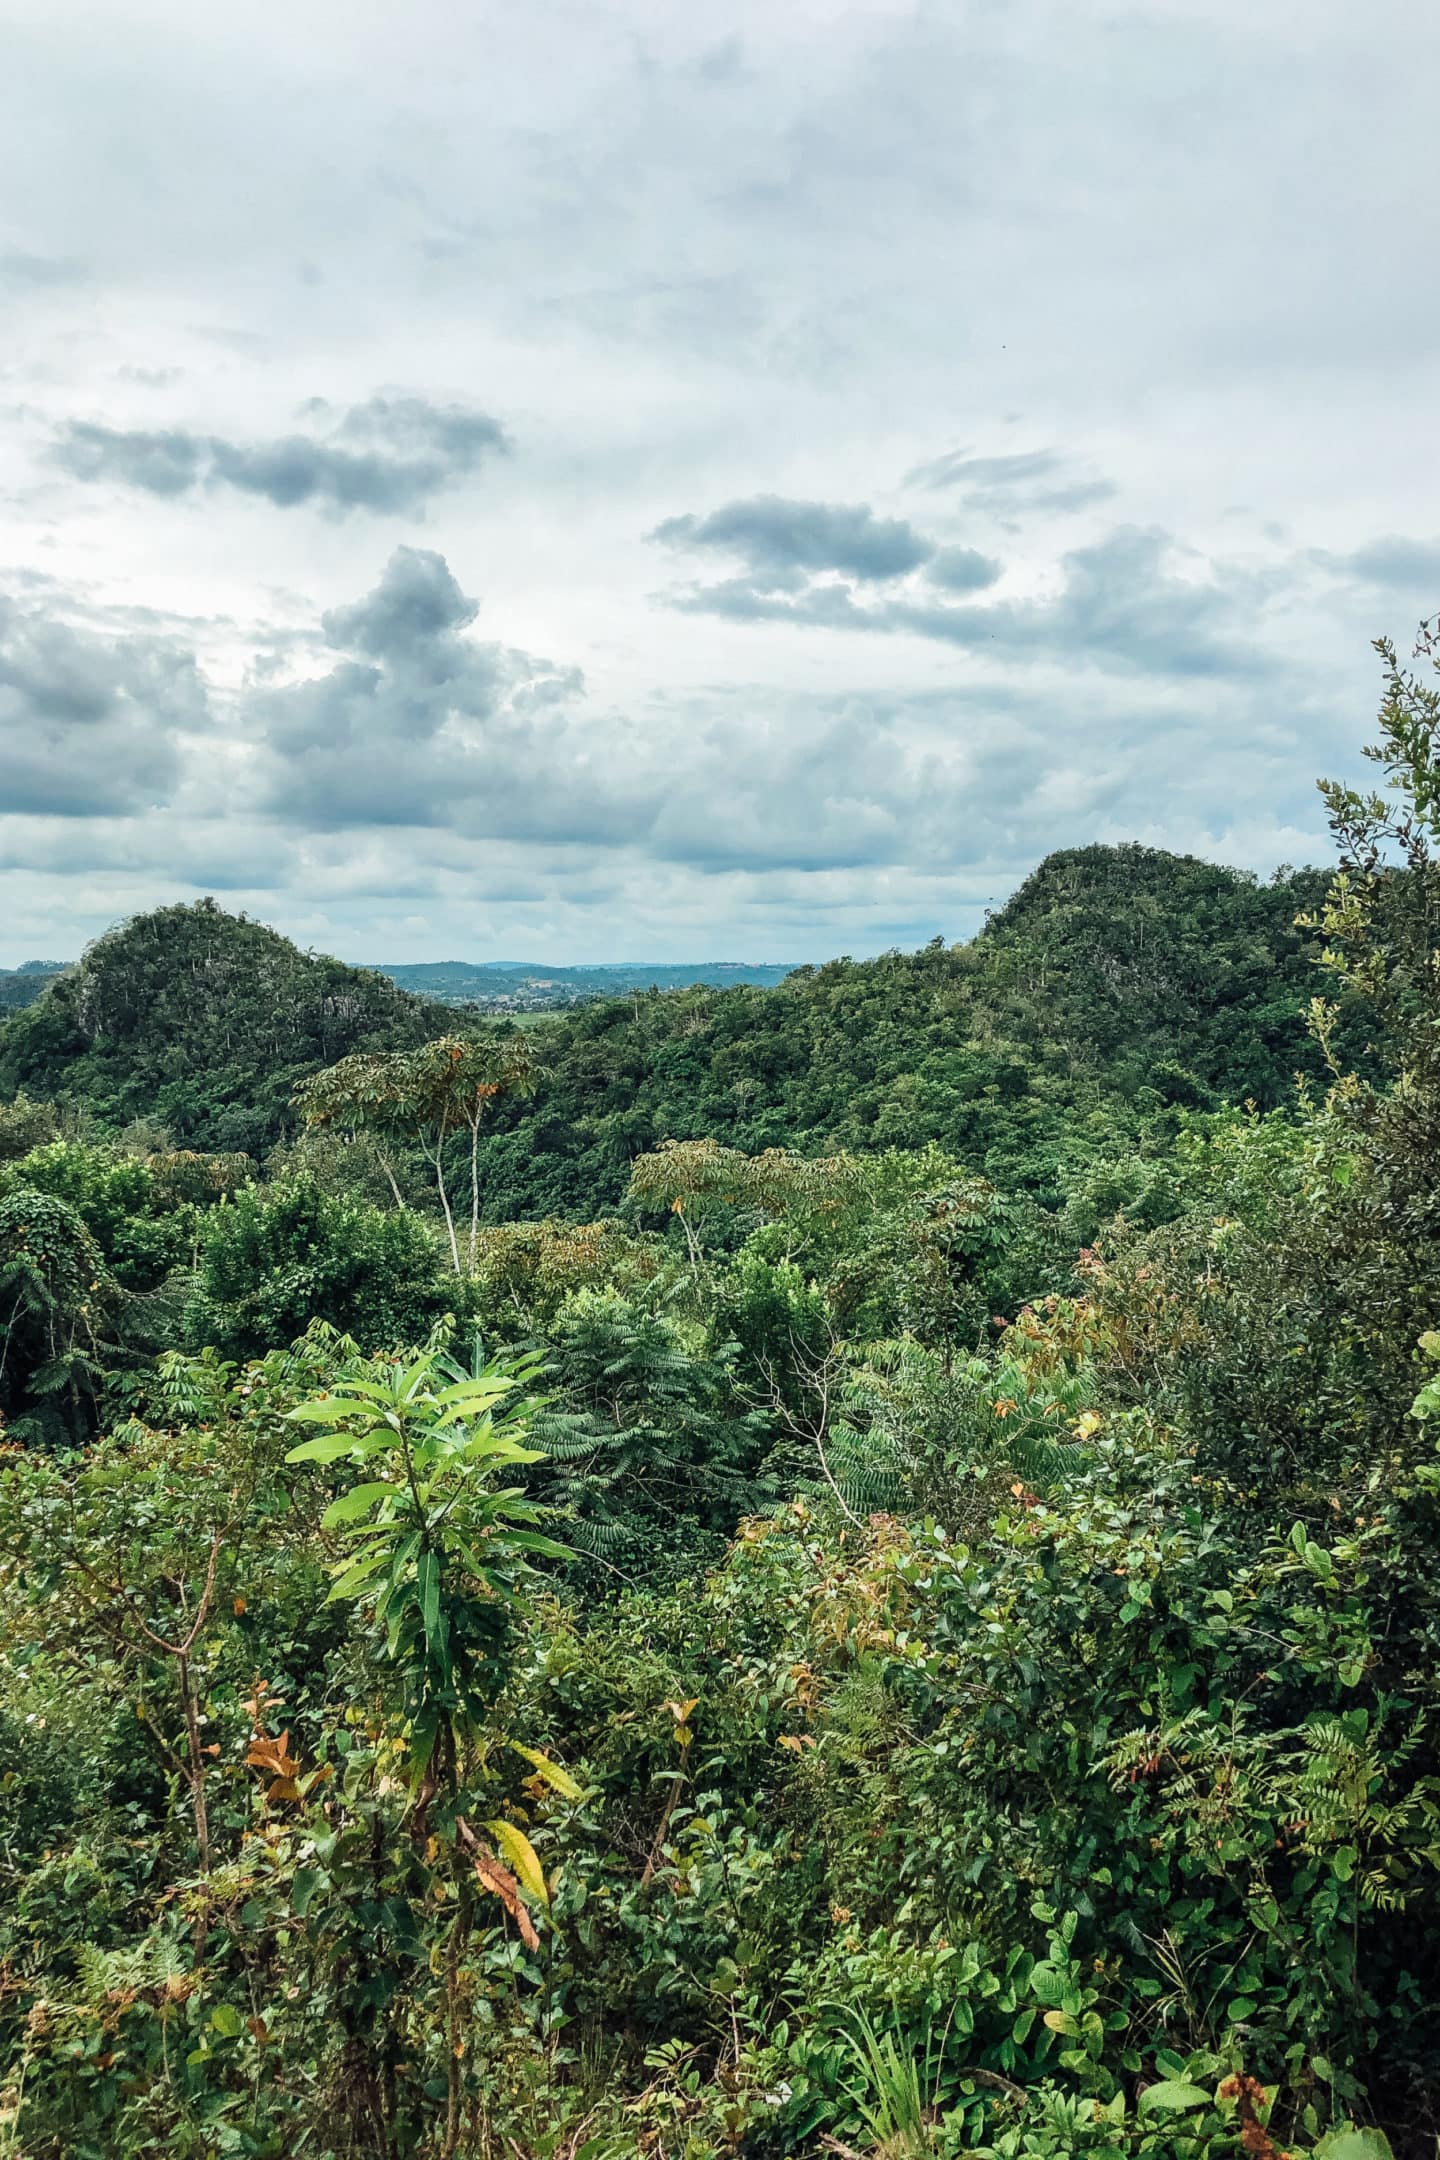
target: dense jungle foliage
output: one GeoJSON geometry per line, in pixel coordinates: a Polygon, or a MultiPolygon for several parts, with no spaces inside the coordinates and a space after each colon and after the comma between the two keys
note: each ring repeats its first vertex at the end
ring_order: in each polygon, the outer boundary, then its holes
{"type": "Polygon", "coordinates": [[[1263,884],[1136,848],[1052,856],[972,946],[832,965],[768,990],[687,990],[516,1026],[476,1027],[202,905],[120,929],[0,1029],[0,2151],[36,2160],[402,2160],[820,2159],[1421,2160],[1440,2127],[1440,699],[1386,648],[1377,795],[1325,788],[1341,868],[1263,884]]]}
{"type": "Polygon", "coordinates": [[[0,969],[0,1009],[23,1007],[35,1001],[53,978],[62,971],[61,964],[31,961],[13,970],[0,969]]]}
{"type": "MultiPolygon", "coordinates": [[[[1305,1028],[1317,940],[1295,926],[1324,890],[1320,873],[1283,874],[1267,885],[1217,866],[1138,847],[1094,847],[1050,856],[973,943],[795,971],[780,989],[694,987],[602,1001],[544,1019],[533,1030],[551,1072],[543,1093],[498,1108],[483,1175],[487,1213],[496,1221],[560,1214],[579,1220],[621,1204],[633,1159],[666,1138],[716,1137],[744,1150],[914,1147],[932,1140],[1012,1183],[1054,1195],[1063,1164],[1134,1131],[1161,1105],[1204,1107],[1250,1099],[1267,1109],[1290,1099],[1297,1069],[1319,1082],[1323,1067],[1305,1028]]],[[[101,939],[35,1007],[0,1028],[0,1088],[95,1113],[111,1125],[137,1116],[162,1120],[184,1146],[263,1154],[298,1129],[290,1095],[299,1078],[352,1052],[409,1046],[457,1027],[456,1012],[402,994],[385,978],[302,953],[271,931],[205,903],[144,916],[101,939]]]]}

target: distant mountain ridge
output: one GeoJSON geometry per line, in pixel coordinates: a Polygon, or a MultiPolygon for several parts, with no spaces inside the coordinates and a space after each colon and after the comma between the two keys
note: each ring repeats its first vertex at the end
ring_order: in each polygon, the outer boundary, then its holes
{"type": "Polygon", "coordinates": [[[36,1001],[50,981],[62,972],[66,963],[32,960],[13,970],[0,969],[0,1011],[20,1009],[36,1001]]]}
{"type": "Polygon", "coordinates": [[[411,992],[443,1002],[499,1010],[541,1010],[599,998],[628,995],[642,991],[683,989],[694,985],[774,987],[803,963],[760,963],[744,961],[721,961],[690,963],[620,962],[565,965],[523,961],[470,962],[452,960],[426,963],[374,964],[376,970],[411,992]]]}

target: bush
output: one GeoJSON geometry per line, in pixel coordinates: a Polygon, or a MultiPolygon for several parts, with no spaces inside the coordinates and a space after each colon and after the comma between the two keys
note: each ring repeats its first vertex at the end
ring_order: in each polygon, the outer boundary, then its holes
{"type": "Polygon", "coordinates": [[[389,1212],[326,1194],[310,1179],[275,1188],[250,1188],[225,1198],[202,1219],[197,1284],[184,1318],[187,1338],[194,1346],[212,1346],[231,1359],[253,1356],[299,1337],[314,1318],[322,1319],[367,1349],[383,1349],[421,1342],[444,1312],[454,1306],[457,1286],[439,1275],[439,1247],[423,1219],[409,1212],[389,1212]]]}

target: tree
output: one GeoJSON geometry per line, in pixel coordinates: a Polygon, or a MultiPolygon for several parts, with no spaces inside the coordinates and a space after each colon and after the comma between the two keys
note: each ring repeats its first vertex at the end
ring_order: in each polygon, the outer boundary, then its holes
{"type": "Polygon", "coordinates": [[[250,1187],[226,1197],[199,1219],[197,1269],[184,1314],[185,1335],[194,1346],[212,1345],[229,1357],[256,1356],[299,1337],[316,1317],[358,1340],[367,1351],[386,1351],[425,1339],[452,1299],[430,1224],[413,1213],[398,1214],[322,1191],[310,1177],[264,1187],[250,1187]]]}
{"type": "Polygon", "coordinates": [[[116,1322],[126,1300],[106,1265],[98,1243],[75,1208],[55,1196],[17,1182],[0,1200],[0,1417],[22,1422],[30,1438],[79,1439],[92,1429],[94,1404],[103,1382],[103,1359],[118,1348],[113,1339],[116,1322]]]}
{"type": "Polygon", "coordinates": [[[820,1216],[834,1219],[860,1188],[859,1167],[845,1155],[811,1158],[777,1147],[752,1156],[707,1137],[690,1141],[668,1140],[632,1163],[628,1196],[632,1203],[667,1206],[683,1231],[697,1288],[703,1276],[702,1251],[697,1225],[746,1213],[763,1221],[820,1216]]]}
{"type": "MultiPolygon", "coordinates": [[[[321,1525],[338,1531],[351,1550],[336,1568],[330,1600],[353,1600],[367,1611],[401,1691],[416,1839],[426,1842],[436,1801],[443,1810],[435,1830],[451,1846],[457,1865],[457,1908],[445,1950],[448,2040],[446,2128],[442,2153],[453,2155],[459,2135],[462,2041],[459,2029],[459,1974],[471,1922],[470,1875],[501,1901],[532,1948],[539,1944],[525,1900],[549,1904],[541,1861],[521,1828],[503,1814],[472,1825],[466,1794],[487,1786],[487,1719],[509,1672],[508,1646],[521,1577],[538,1557],[565,1558],[565,1550],[536,1527],[543,1511],[516,1487],[494,1484],[495,1472],[537,1462],[540,1454],[522,1443],[538,1402],[528,1393],[539,1360],[480,1364],[463,1376],[432,1353],[369,1378],[353,1371],[340,1377],[341,1394],[317,1396],[289,1414],[327,1430],[290,1450],[287,1461],[327,1466],[345,1462],[363,1474],[327,1508],[321,1525]]],[[[508,1737],[505,1743],[566,1798],[580,1799],[580,1787],[550,1758],[508,1737]]]]}
{"type": "MultiPolygon", "coordinates": [[[[454,1273],[464,1272],[444,1164],[449,1143],[462,1132],[468,1134],[470,1197],[468,1269],[474,1272],[479,1225],[479,1132],[486,1113],[498,1096],[532,1091],[539,1074],[527,1036],[518,1032],[495,1038],[442,1037],[415,1050],[357,1054],[301,1082],[294,1099],[309,1125],[336,1125],[364,1129],[382,1138],[410,1139],[419,1145],[433,1172],[445,1222],[454,1273]]],[[[383,1158],[397,1206],[404,1206],[392,1158],[383,1158]]]]}

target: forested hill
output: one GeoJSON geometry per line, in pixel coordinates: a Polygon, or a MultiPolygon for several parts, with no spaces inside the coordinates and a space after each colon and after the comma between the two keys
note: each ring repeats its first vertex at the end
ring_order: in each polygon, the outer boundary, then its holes
{"type": "MultiPolygon", "coordinates": [[[[711,1135],[744,1149],[918,1146],[932,1139],[1005,1180],[1044,1190],[1054,1164],[1082,1143],[1086,1116],[1103,1109],[1139,1121],[1165,1103],[1286,1099],[1297,1068],[1315,1069],[1301,1014],[1315,989],[1311,944],[1293,920],[1323,889],[1324,873],[1310,871],[1265,885],[1211,864],[1137,847],[1091,848],[1049,856],[973,943],[799,969],[776,988],[703,986],[588,1004],[547,1021],[540,1038],[547,1077],[533,1099],[500,1110],[486,1152],[486,1209],[494,1219],[594,1213],[619,1201],[633,1157],[663,1138],[711,1135]]],[[[290,1126],[289,1097],[297,1078],[354,1050],[410,1043],[454,1029],[455,1010],[404,993],[382,976],[303,953],[276,933],[207,902],[148,914],[106,935],[34,1005],[0,1027],[0,1089],[87,1105],[109,1124],[156,1116],[185,1144],[260,1153],[290,1126]]]]}
{"type": "Polygon", "coordinates": [[[14,970],[0,969],[0,1010],[21,1008],[34,1002],[48,985],[63,969],[63,963],[31,961],[14,970]]]}
{"type": "Polygon", "coordinates": [[[1286,871],[1264,885],[1202,859],[1129,845],[1066,850],[1047,857],[988,924],[971,955],[983,984],[983,999],[1023,1041],[1043,1040],[1050,1048],[1108,1068],[1111,1083],[1125,1089],[1165,1082],[1157,1068],[1173,1060],[1226,1098],[1274,1103],[1289,1092],[1298,1063],[1317,1069],[1298,1014],[1316,993],[1313,941],[1295,927],[1295,917],[1317,908],[1330,878],[1325,870],[1286,871]]]}
{"type": "Polygon", "coordinates": [[[290,1124],[289,1096],[299,1078],[356,1050],[406,1046],[443,1033],[455,1015],[398,988],[384,976],[302,951],[281,935],[208,899],[139,916],[102,936],[36,1000],[0,1026],[0,1095],[22,1090],[38,1098],[85,1106],[112,1127],[142,1116],[161,1121],[180,1144],[224,1151],[263,1152],[290,1124]]]}
{"type": "Polygon", "coordinates": [[[486,1205],[493,1219],[591,1211],[619,1198],[633,1157],[666,1138],[714,1137],[749,1152],[782,1145],[809,1151],[921,1146],[932,1139],[1008,1186],[1051,1190],[1057,1169],[1084,1147],[1087,1118],[1111,1135],[1169,1103],[1202,1106],[1218,1099],[1272,1106],[1291,1096],[1297,1069],[1320,1077],[1302,1014],[1316,991],[1315,944],[1294,922],[1323,892],[1327,873],[1309,870],[1262,885],[1236,871],[1138,846],[1093,847],[1050,855],[973,942],[797,970],[776,990],[694,991],[583,1008],[560,1019],[543,1039],[552,1078],[531,1102],[506,1105],[486,1153],[486,1205]]]}

